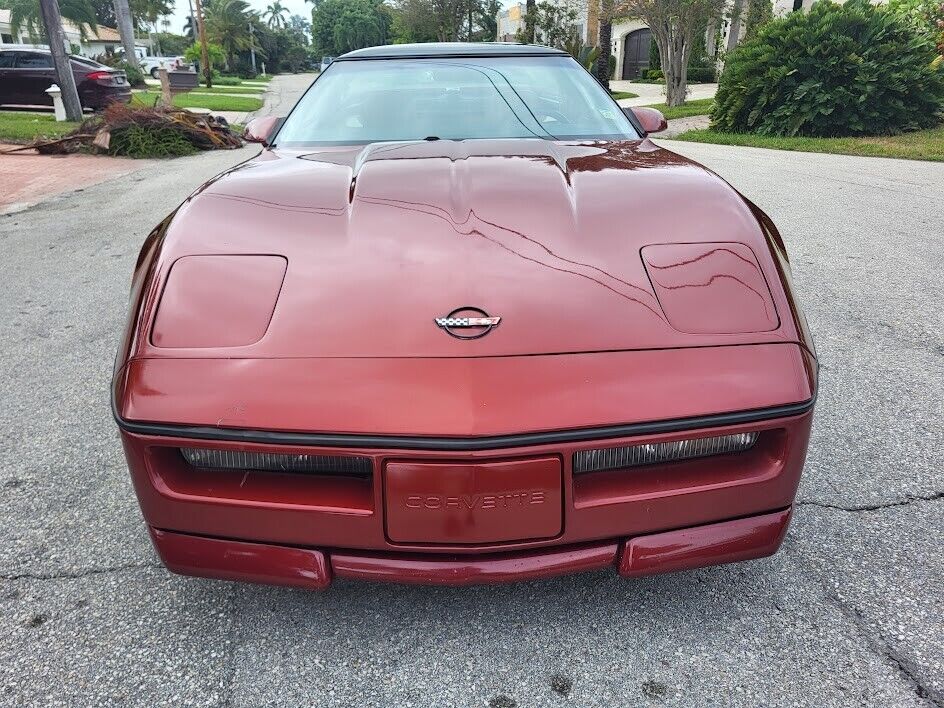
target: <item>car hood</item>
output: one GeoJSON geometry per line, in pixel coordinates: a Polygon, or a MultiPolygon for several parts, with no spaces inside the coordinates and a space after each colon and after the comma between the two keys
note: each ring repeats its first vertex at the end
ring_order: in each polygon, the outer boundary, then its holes
{"type": "MultiPolygon", "coordinates": [[[[743,253],[718,247],[689,261],[681,251],[682,276],[655,288],[642,249],[658,244],[729,243],[754,254],[753,281],[773,285],[763,296],[787,309],[768,242],[749,206],[733,189],[707,169],[649,142],[560,143],[538,140],[418,142],[268,151],[207,184],[180,208],[164,233],[156,279],[164,280],[178,257],[199,254],[252,254],[284,257],[286,266],[276,302],[260,308],[272,317],[259,340],[215,349],[212,342],[199,341],[204,355],[257,357],[469,357],[668,348],[792,340],[797,336],[777,320],[763,332],[700,332],[667,314],[666,299],[684,291],[695,298],[672,305],[697,322],[699,288],[743,280],[743,253]],[[501,318],[501,324],[480,339],[462,340],[450,336],[433,321],[466,306],[501,318]]],[[[704,291],[736,312],[754,287],[704,291]]],[[[187,296],[185,305],[203,321],[217,317],[217,311],[200,312],[199,296],[187,296]]],[[[165,357],[181,353],[183,338],[171,347],[157,347],[165,357]]]]}

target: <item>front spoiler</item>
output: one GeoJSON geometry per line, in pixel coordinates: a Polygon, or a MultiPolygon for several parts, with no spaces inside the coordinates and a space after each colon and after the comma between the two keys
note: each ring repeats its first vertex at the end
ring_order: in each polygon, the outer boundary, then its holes
{"type": "Polygon", "coordinates": [[[760,558],[774,554],[781,545],[792,516],[792,507],[771,513],[611,541],[520,552],[466,556],[428,556],[320,550],[192,535],[151,528],[151,538],[164,565],[174,573],[210,578],[272,584],[319,590],[326,589],[335,578],[456,586],[523,581],[614,567],[622,577],[637,577],[760,558]]]}

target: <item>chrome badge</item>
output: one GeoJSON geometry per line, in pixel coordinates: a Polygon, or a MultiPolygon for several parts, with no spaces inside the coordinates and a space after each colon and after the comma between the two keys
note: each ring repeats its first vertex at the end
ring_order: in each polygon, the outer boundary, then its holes
{"type": "Polygon", "coordinates": [[[484,336],[490,332],[494,327],[498,326],[501,320],[501,316],[491,316],[482,309],[473,307],[463,307],[453,310],[444,317],[435,318],[435,323],[453,337],[461,339],[476,339],[484,336]]]}

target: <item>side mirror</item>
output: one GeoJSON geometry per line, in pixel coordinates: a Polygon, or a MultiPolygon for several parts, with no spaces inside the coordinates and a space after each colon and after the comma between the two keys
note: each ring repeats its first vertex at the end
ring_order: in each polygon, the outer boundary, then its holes
{"type": "Polygon", "coordinates": [[[660,132],[665,130],[668,126],[665,118],[661,111],[648,107],[627,107],[622,109],[627,115],[635,118],[647,134],[660,132]]]}
{"type": "Polygon", "coordinates": [[[284,118],[273,116],[265,116],[252,119],[245,125],[242,138],[248,142],[260,143],[267,148],[269,144],[269,139],[279,128],[284,118]]]}

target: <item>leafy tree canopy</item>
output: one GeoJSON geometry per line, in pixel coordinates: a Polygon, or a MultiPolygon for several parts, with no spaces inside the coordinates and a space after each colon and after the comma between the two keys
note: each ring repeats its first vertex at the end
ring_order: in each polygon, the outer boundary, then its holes
{"type": "Polygon", "coordinates": [[[311,27],[313,48],[316,55],[336,56],[357,49],[386,43],[391,17],[381,0],[321,0],[313,11],[311,27]]]}
{"type": "MultiPolygon", "coordinates": [[[[551,2],[546,0],[536,3],[533,12],[527,13],[524,18],[524,27],[534,26],[535,42],[560,49],[566,49],[568,45],[580,39],[578,25],[581,12],[579,5],[575,2],[551,2]]],[[[526,30],[519,30],[517,40],[526,43],[526,30]]]]}

